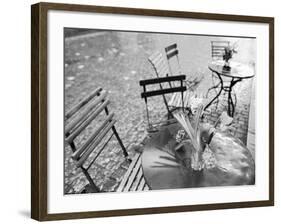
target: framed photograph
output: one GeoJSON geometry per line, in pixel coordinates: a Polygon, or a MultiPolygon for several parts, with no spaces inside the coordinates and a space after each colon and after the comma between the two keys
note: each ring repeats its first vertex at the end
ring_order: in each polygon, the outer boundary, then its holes
{"type": "Polygon", "coordinates": [[[266,17],[214,14],[189,12],[48,3],[32,4],[32,66],[32,149],[32,194],[31,217],[39,221],[161,213],[264,206],[273,206],[274,202],[274,18],[266,17]]]}

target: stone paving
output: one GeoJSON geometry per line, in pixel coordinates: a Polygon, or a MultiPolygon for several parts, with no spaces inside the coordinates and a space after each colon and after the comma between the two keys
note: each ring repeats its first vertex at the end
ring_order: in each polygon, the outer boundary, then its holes
{"type": "MultiPolygon", "coordinates": [[[[239,83],[234,87],[236,96],[237,96],[237,104],[235,108],[235,110],[233,122],[229,128],[229,132],[240,139],[246,146],[247,144],[247,138],[249,118],[250,100],[251,96],[252,95],[247,92],[252,89],[252,80],[243,80],[243,81],[239,83]]],[[[221,115],[223,111],[227,111],[227,94],[222,94],[219,99],[219,103],[217,107],[214,103],[205,113],[206,115],[206,121],[212,124],[216,124],[215,123],[220,115],[221,115]]]]}
{"type": "MultiPolygon", "coordinates": [[[[100,86],[108,91],[110,101],[109,110],[114,111],[117,121],[116,128],[128,151],[130,156],[142,150],[142,146],[147,137],[145,105],[140,96],[141,90],[138,83],[140,79],[145,79],[154,77],[154,72],[147,59],[154,51],[160,49],[159,36],[148,35],[144,33],[104,32],[100,34],[97,32],[82,38],[70,38],[65,40],[65,111],[69,109],[96,88],[100,86]]],[[[106,191],[114,191],[118,186],[129,164],[125,159],[116,139],[113,139],[94,164],[89,170],[89,172],[100,189],[106,191]]],[[[246,144],[247,140],[249,110],[251,93],[249,94],[252,83],[251,79],[238,83],[235,87],[238,101],[236,109],[234,122],[231,128],[231,132],[246,144]]],[[[65,183],[64,187],[65,193],[79,193],[87,183],[87,181],[81,171],[76,168],[71,156],[71,152],[70,148],[66,143],[65,148],[65,183]]],[[[165,115],[165,110],[163,102],[161,98],[157,97],[151,99],[149,109],[152,115],[151,119],[155,121],[162,119],[165,115]]],[[[212,106],[205,116],[209,123],[214,123],[226,106],[225,96],[221,96],[218,108],[212,106]]],[[[204,73],[204,78],[198,90],[201,95],[210,87],[210,72],[204,64],[204,69],[200,68],[191,72],[196,73],[204,73]]],[[[87,138],[94,127],[89,127],[77,141],[78,146],[87,138]]],[[[165,40],[162,46],[167,46],[165,40]]],[[[181,36],[178,41],[182,41],[181,36]]],[[[194,65],[195,69],[199,65],[194,65]]]]}

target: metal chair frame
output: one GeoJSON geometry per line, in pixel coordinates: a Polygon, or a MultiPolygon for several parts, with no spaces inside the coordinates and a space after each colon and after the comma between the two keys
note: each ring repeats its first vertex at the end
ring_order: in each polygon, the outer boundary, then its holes
{"type": "Polygon", "coordinates": [[[181,109],[184,110],[184,103],[183,99],[184,95],[183,94],[186,90],[187,88],[183,84],[184,81],[186,76],[184,75],[177,75],[179,76],[175,76],[161,77],[152,79],[142,80],[141,79],[139,83],[142,88],[143,86],[143,91],[141,94],[141,98],[145,99],[146,109],[147,119],[148,123],[149,131],[153,131],[154,129],[153,124],[150,122],[148,104],[148,98],[161,95],[163,96],[164,102],[167,110],[168,116],[168,120],[172,118],[172,111],[168,105],[168,103],[165,97],[166,94],[168,94],[180,92],[181,94],[181,105],[182,105],[181,109]],[[156,90],[149,91],[148,92],[146,87],[152,85],[159,85],[160,89],[156,90]],[[171,86],[167,88],[163,88],[162,84],[169,82],[171,86]],[[180,86],[175,87],[177,86],[171,84],[175,84],[176,81],[180,82],[180,86]]]}

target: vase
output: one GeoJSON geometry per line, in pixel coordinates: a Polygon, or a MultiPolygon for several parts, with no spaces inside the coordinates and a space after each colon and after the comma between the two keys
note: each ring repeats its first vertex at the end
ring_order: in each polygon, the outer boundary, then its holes
{"type": "Polygon", "coordinates": [[[194,147],[189,143],[185,144],[181,152],[181,156],[190,157],[185,160],[190,162],[185,164],[186,174],[191,183],[190,184],[191,187],[223,186],[246,185],[251,185],[255,184],[255,162],[251,153],[245,145],[237,138],[226,131],[223,131],[212,129],[216,131],[204,130],[201,133],[201,139],[204,134],[212,137],[210,141],[202,151],[194,151],[194,147]],[[209,154],[207,158],[211,158],[213,164],[211,164],[204,158],[207,150],[209,154]]]}

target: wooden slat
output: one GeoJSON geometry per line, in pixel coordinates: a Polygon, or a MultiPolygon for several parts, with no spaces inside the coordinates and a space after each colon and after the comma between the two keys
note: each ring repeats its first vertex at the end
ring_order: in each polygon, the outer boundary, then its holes
{"type": "Polygon", "coordinates": [[[154,55],[149,58],[149,61],[152,65],[158,77],[164,77],[169,75],[169,69],[167,64],[165,60],[164,59],[163,55],[160,53],[156,54],[158,55],[154,55]]]}
{"type": "Polygon", "coordinates": [[[134,170],[132,169],[136,166],[135,165],[137,162],[140,156],[140,154],[136,154],[133,158],[127,171],[122,179],[122,180],[119,186],[118,187],[117,192],[119,192],[123,191],[124,188],[132,171],[134,170]]]}
{"type": "Polygon", "coordinates": [[[220,54],[216,54],[211,56],[213,57],[211,58],[222,58],[223,56],[223,54],[218,55],[220,54]]]}
{"type": "Polygon", "coordinates": [[[165,48],[166,53],[167,52],[173,49],[176,49],[177,48],[177,44],[175,44],[177,43],[173,44],[165,48]]]}
{"type": "Polygon", "coordinates": [[[224,54],[223,50],[222,52],[212,52],[212,55],[223,55],[224,54]]]}
{"type": "Polygon", "coordinates": [[[176,50],[170,53],[166,53],[168,54],[166,55],[168,60],[173,57],[177,55],[178,55],[178,50],[176,50]]]}
{"type": "MultiPolygon", "coordinates": [[[[178,93],[174,93],[171,98],[168,104],[169,106],[174,107],[182,107],[181,97],[181,93],[180,92],[178,93]]],[[[183,93],[183,97],[184,107],[187,107],[188,106],[188,102],[190,97],[190,93],[186,91],[183,93]]]]}
{"type": "Polygon", "coordinates": [[[157,62],[154,64],[152,64],[154,68],[154,69],[159,70],[159,69],[168,68],[168,67],[165,61],[162,59],[161,61],[157,62]]]}
{"type": "Polygon", "coordinates": [[[212,45],[213,48],[218,47],[216,48],[221,48],[224,47],[222,48],[227,47],[230,45],[228,44],[215,44],[217,45],[212,45]]]}
{"type": "Polygon", "coordinates": [[[157,66],[157,65],[165,62],[164,59],[163,55],[162,54],[158,54],[160,55],[152,60],[150,60],[150,62],[153,66],[157,66]]]}
{"type": "Polygon", "coordinates": [[[178,107],[178,105],[179,107],[178,102],[181,101],[181,93],[174,93],[171,99],[168,104],[169,106],[178,107]]]}
{"type": "Polygon", "coordinates": [[[169,75],[169,70],[167,66],[165,65],[161,67],[156,67],[155,70],[155,72],[159,74],[159,77],[165,77],[167,75],[169,75]],[[160,76],[163,75],[164,75],[164,76],[160,76]]]}
{"type": "Polygon", "coordinates": [[[227,44],[223,45],[214,45],[213,44],[212,49],[223,49],[227,47],[229,47],[229,45],[227,44]]]}
{"type": "Polygon", "coordinates": [[[146,183],[145,184],[145,180],[146,179],[142,178],[137,190],[138,191],[142,191],[143,190],[146,183]]]}
{"type": "Polygon", "coordinates": [[[176,94],[177,93],[173,94],[169,102],[168,103],[169,106],[173,106],[174,105],[175,97],[176,99],[176,94]]]}
{"type": "Polygon", "coordinates": [[[160,52],[156,52],[156,53],[149,57],[148,60],[153,63],[153,64],[159,60],[161,60],[161,58],[163,58],[162,54],[160,52]]]}
{"type": "Polygon", "coordinates": [[[223,53],[218,54],[217,52],[216,54],[212,54],[212,56],[217,56],[222,57],[223,55],[223,53]]]}
{"type": "Polygon", "coordinates": [[[113,126],[116,122],[116,120],[112,120],[99,134],[95,139],[93,143],[89,146],[78,160],[77,165],[79,167],[81,167],[85,161],[86,161],[89,156],[108,132],[113,126]]]}
{"type": "Polygon", "coordinates": [[[182,92],[186,91],[186,86],[181,86],[183,87],[177,87],[167,88],[159,90],[157,90],[146,92],[141,93],[141,97],[144,98],[146,98],[159,95],[167,94],[177,92],[182,92]]]}
{"type": "Polygon", "coordinates": [[[190,98],[190,92],[186,91],[184,94],[184,103],[185,107],[188,107],[189,103],[188,105],[190,98]]]}
{"type": "Polygon", "coordinates": [[[220,49],[215,49],[211,52],[214,53],[221,53],[225,51],[224,47],[223,49],[218,50],[220,49]]]}
{"type": "Polygon", "coordinates": [[[88,170],[96,160],[101,153],[108,143],[112,138],[114,135],[114,133],[112,133],[105,142],[101,148],[100,146],[100,148],[96,153],[94,157],[90,163],[85,169],[88,170]]]}
{"type": "Polygon", "coordinates": [[[124,189],[124,192],[128,192],[130,189],[133,183],[133,182],[135,179],[139,169],[141,168],[141,159],[138,159],[137,163],[136,163],[135,167],[134,167],[132,172],[124,189]]]}
{"type": "Polygon", "coordinates": [[[215,51],[221,52],[225,50],[225,47],[219,48],[214,48],[213,46],[212,51],[213,52],[217,52],[215,51]]]}
{"type": "Polygon", "coordinates": [[[136,176],[135,180],[131,188],[130,187],[130,191],[136,191],[138,186],[139,186],[140,182],[143,177],[143,174],[141,166],[138,170],[138,172],[136,176]]]}
{"type": "Polygon", "coordinates": [[[94,140],[105,126],[106,126],[110,119],[106,119],[99,127],[99,128],[94,131],[96,132],[93,132],[83,145],[77,150],[72,154],[72,158],[77,160],[79,157],[86,149],[94,140]]]}
{"type": "Polygon", "coordinates": [[[77,104],[67,112],[65,116],[67,120],[69,118],[74,114],[81,108],[85,105],[94,97],[100,92],[102,91],[102,88],[100,87],[96,89],[91,93],[90,94],[90,95],[86,97],[77,104]]]}
{"type": "Polygon", "coordinates": [[[222,52],[212,52],[212,55],[223,55],[224,54],[223,50],[222,52]]]}
{"type": "Polygon", "coordinates": [[[156,58],[160,55],[162,54],[158,51],[156,51],[151,55],[149,56],[148,60],[152,60],[156,58]]]}
{"type": "MultiPolygon", "coordinates": [[[[96,113],[94,113],[90,116],[74,131],[67,137],[66,141],[70,144],[73,140],[75,138],[83,131],[85,127],[91,123],[91,122],[96,116],[97,111],[94,112],[96,113]]],[[[89,139],[89,141],[92,141],[99,132],[104,128],[108,121],[112,120],[114,113],[110,113],[106,118],[105,120],[99,127],[91,136],[89,139]]],[[[87,143],[84,143],[85,147],[87,146],[87,143]]],[[[77,150],[76,153],[78,153],[77,150]]]]}
{"type": "Polygon", "coordinates": [[[106,94],[102,95],[104,96],[101,96],[91,104],[84,110],[74,119],[66,126],[65,133],[70,133],[71,130],[80,123],[80,124],[86,120],[87,118],[87,114],[89,114],[89,112],[95,108],[98,104],[102,103],[103,104],[98,107],[97,109],[96,107],[96,111],[99,111],[99,113],[109,104],[109,100],[105,100],[106,94]],[[102,102],[104,99],[105,101],[103,103],[102,102]]]}
{"type": "Polygon", "coordinates": [[[178,81],[185,80],[186,76],[184,75],[178,75],[176,76],[162,77],[150,79],[142,80],[141,79],[139,83],[141,86],[146,85],[156,84],[160,83],[174,81],[178,81]]]}

